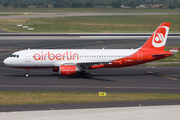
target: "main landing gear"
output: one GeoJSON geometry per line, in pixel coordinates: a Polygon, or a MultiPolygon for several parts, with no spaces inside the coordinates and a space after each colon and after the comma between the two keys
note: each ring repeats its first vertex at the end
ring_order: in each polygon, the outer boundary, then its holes
{"type": "Polygon", "coordinates": [[[90,73],[86,73],[85,76],[87,78],[91,78],[91,74],[90,73]]]}
{"type": "Polygon", "coordinates": [[[83,71],[82,70],[79,74],[82,76],[85,76],[87,78],[91,78],[91,74],[87,72],[83,71]]]}

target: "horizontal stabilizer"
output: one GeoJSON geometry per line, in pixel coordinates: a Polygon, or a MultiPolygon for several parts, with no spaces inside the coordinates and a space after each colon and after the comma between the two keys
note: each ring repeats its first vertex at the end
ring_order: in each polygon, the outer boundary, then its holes
{"type": "Polygon", "coordinates": [[[174,55],[171,53],[167,53],[169,54],[154,54],[151,56],[161,56],[170,55],[174,55]]]}
{"type": "Polygon", "coordinates": [[[159,52],[155,52],[155,53],[151,55],[153,56],[162,56],[169,55],[167,56],[171,55],[169,56],[173,55],[173,52],[167,51],[160,51],[159,52]]]}
{"type": "Polygon", "coordinates": [[[171,54],[157,54],[155,55],[151,55],[154,56],[160,56],[169,55],[173,55],[171,54]]]}

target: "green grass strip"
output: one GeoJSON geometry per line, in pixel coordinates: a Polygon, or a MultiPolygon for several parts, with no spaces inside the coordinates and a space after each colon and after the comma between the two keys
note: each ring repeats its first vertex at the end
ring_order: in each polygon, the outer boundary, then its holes
{"type": "Polygon", "coordinates": [[[175,94],[155,93],[107,93],[107,96],[105,97],[99,97],[99,94],[97,93],[75,92],[13,92],[1,91],[0,94],[0,105],[14,105],[33,104],[53,104],[72,103],[80,103],[99,102],[105,102],[124,101],[140,101],[159,100],[169,100],[180,99],[180,94],[175,94]]]}
{"type": "MultiPolygon", "coordinates": [[[[41,18],[37,18],[21,19],[4,19],[0,20],[0,29],[9,32],[19,32],[46,33],[153,33],[159,25],[163,22],[171,22],[170,32],[173,33],[179,33],[180,27],[180,15],[175,15],[171,14],[173,15],[129,15],[109,16],[89,16],[73,17],[69,17],[41,18]],[[35,29],[30,31],[21,27],[17,27],[18,24],[24,25],[35,29]]],[[[28,14],[27,17],[28,18],[28,14]]]]}

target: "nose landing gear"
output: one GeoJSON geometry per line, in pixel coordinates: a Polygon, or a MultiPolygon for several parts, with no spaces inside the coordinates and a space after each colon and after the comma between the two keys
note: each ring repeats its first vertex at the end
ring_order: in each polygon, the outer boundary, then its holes
{"type": "Polygon", "coordinates": [[[29,68],[26,68],[27,72],[25,75],[25,77],[29,77],[29,68]]]}

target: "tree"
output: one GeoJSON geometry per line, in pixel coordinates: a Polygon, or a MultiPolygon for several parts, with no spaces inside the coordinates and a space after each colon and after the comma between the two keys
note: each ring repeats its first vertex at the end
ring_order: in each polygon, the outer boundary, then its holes
{"type": "Polygon", "coordinates": [[[24,3],[19,6],[22,8],[28,8],[28,5],[25,3],[24,3]]]}
{"type": "Polygon", "coordinates": [[[174,4],[170,4],[169,7],[171,9],[176,9],[177,7],[178,6],[174,4]]]}
{"type": "Polygon", "coordinates": [[[130,6],[132,7],[130,8],[136,8],[136,4],[135,0],[134,0],[130,2],[129,5],[130,6]]]}
{"type": "Polygon", "coordinates": [[[73,2],[71,6],[73,8],[80,8],[81,7],[81,3],[79,2],[75,3],[77,2],[73,2]]]}
{"type": "Polygon", "coordinates": [[[77,7],[75,2],[73,2],[71,6],[72,8],[76,8],[77,7]]]}
{"type": "Polygon", "coordinates": [[[93,3],[89,2],[88,1],[85,5],[86,8],[93,8],[93,3]]]}
{"type": "Polygon", "coordinates": [[[48,4],[46,4],[45,8],[48,8],[48,4]]]}
{"type": "Polygon", "coordinates": [[[81,8],[81,2],[77,2],[76,4],[77,8],[81,8]]]}
{"type": "Polygon", "coordinates": [[[6,1],[3,3],[4,7],[8,7],[9,3],[10,2],[6,1]]]}
{"type": "Polygon", "coordinates": [[[54,3],[53,7],[56,8],[61,8],[62,4],[61,6],[61,3],[56,3],[58,2],[54,3]]]}
{"type": "Polygon", "coordinates": [[[58,8],[58,3],[57,2],[53,4],[54,9],[55,8],[58,8]]]}
{"type": "Polygon", "coordinates": [[[63,0],[61,3],[62,7],[65,8],[70,8],[70,4],[68,0],[63,0]]]}
{"type": "Polygon", "coordinates": [[[113,8],[121,8],[121,4],[119,0],[118,2],[113,2],[112,4],[113,8]]]}
{"type": "Polygon", "coordinates": [[[18,8],[18,4],[17,1],[14,5],[13,3],[13,8],[18,8]]]}

